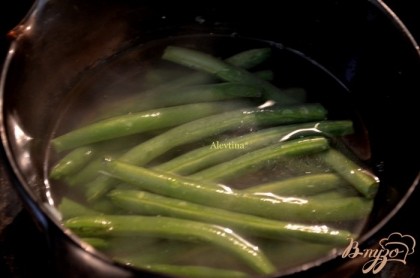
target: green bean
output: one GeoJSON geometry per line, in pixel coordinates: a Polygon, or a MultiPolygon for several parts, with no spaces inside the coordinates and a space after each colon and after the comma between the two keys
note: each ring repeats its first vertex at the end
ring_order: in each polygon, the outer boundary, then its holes
{"type": "Polygon", "coordinates": [[[81,237],[114,236],[134,236],[143,235],[157,237],[176,239],[184,241],[203,241],[217,246],[227,251],[244,262],[255,271],[261,274],[269,274],[275,271],[274,266],[268,261],[263,253],[255,246],[238,235],[232,232],[227,230],[223,227],[194,221],[165,217],[161,216],[157,217],[145,216],[103,216],[93,217],[83,216],[73,218],[66,221],[65,225],[81,237]]]}
{"type": "Polygon", "coordinates": [[[267,162],[291,157],[311,154],[327,150],[329,146],[327,140],[322,137],[313,137],[315,138],[299,139],[282,142],[249,152],[243,155],[223,163],[221,163],[193,174],[189,177],[200,179],[205,179],[215,181],[225,181],[241,175],[245,173],[253,172],[257,171],[264,166],[267,162]]]}
{"type": "Polygon", "coordinates": [[[228,253],[218,248],[205,243],[190,242],[171,240],[160,240],[154,244],[150,244],[146,246],[140,245],[136,250],[132,248],[138,245],[137,243],[145,240],[145,237],[126,237],[125,242],[110,242],[112,250],[112,258],[116,261],[121,262],[127,265],[143,268],[147,265],[188,265],[193,257],[194,265],[217,267],[217,269],[225,269],[229,266],[239,267],[248,273],[250,272],[242,263],[228,253]],[[131,252],[120,251],[122,246],[125,250],[126,245],[130,245],[131,252]]]}
{"type": "MultiPolygon", "coordinates": [[[[211,80],[207,74],[196,72],[170,81],[159,86],[154,87],[134,96],[110,105],[106,106],[101,114],[101,118],[104,118],[129,113],[138,112],[143,110],[167,106],[172,106],[184,99],[189,103],[198,101],[193,98],[178,97],[179,94],[183,95],[183,88],[187,86],[203,84],[211,80]]],[[[271,51],[269,48],[263,48],[248,50],[238,53],[229,58],[231,63],[239,67],[247,69],[255,66],[268,58],[271,51]]]]}
{"type": "Polygon", "coordinates": [[[121,190],[115,189],[108,194],[115,205],[133,213],[152,215],[160,215],[199,221],[222,225],[231,228],[237,228],[250,234],[255,236],[264,237],[275,239],[297,239],[310,242],[326,243],[331,244],[346,245],[352,233],[345,231],[335,230],[324,225],[321,229],[318,225],[313,226],[294,223],[283,222],[271,220],[259,217],[201,205],[177,199],[169,198],[147,192],[134,190],[121,190]]]}
{"type": "Polygon", "coordinates": [[[261,96],[262,89],[255,86],[237,83],[226,82],[224,83],[209,84],[203,85],[199,85],[188,87],[184,87],[169,94],[161,95],[151,95],[151,99],[144,100],[147,105],[156,106],[157,104],[153,105],[152,102],[160,103],[160,105],[167,103],[173,105],[180,105],[188,103],[206,102],[228,100],[243,97],[248,97],[255,98],[261,96]]]}
{"type": "Polygon", "coordinates": [[[58,206],[59,211],[62,219],[69,219],[77,216],[90,215],[99,215],[105,213],[110,213],[114,214],[119,212],[120,208],[114,205],[109,199],[105,198],[93,202],[87,206],[83,204],[73,200],[67,197],[63,197],[58,206]]]}
{"type": "Polygon", "coordinates": [[[342,153],[334,149],[330,149],[330,150],[321,156],[326,163],[353,186],[358,191],[367,198],[371,199],[375,196],[378,189],[379,183],[379,179],[372,173],[358,165],[354,162],[348,158],[342,153]]]}
{"type": "Polygon", "coordinates": [[[102,214],[120,214],[118,213],[122,210],[120,208],[116,206],[107,198],[102,198],[89,203],[89,208],[91,208],[96,211],[100,212],[102,214]]]}
{"type": "Polygon", "coordinates": [[[61,159],[55,165],[51,170],[49,177],[52,179],[57,180],[61,179],[65,176],[71,175],[71,174],[75,173],[84,167],[93,157],[95,152],[93,148],[89,146],[84,147],[76,148],[69,153],[61,159]]]}
{"type": "Polygon", "coordinates": [[[196,278],[239,278],[250,277],[246,273],[234,270],[221,269],[209,267],[199,266],[179,265],[157,264],[153,264],[149,265],[135,265],[137,266],[154,272],[177,276],[181,277],[196,278]]]}
{"type": "Polygon", "coordinates": [[[100,251],[102,251],[114,260],[128,256],[131,258],[135,258],[137,262],[141,262],[142,264],[157,263],[169,263],[178,262],[174,259],[181,254],[186,253],[191,250],[200,248],[199,244],[191,242],[184,242],[177,240],[166,240],[149,236],[143,236],[97,236],[81,237],[80,239],[100,251]]]}
{"type": "Polygon", "coordinates": [[[358,196],[358,192],[355,190],[344,190],[340,189],[342,190],[332,190],[311,196],[310,197],[311,199],[316,200],[322,200],[327,201],[332,199],[336,199],[352,197],[358,196]]]}
{"type": "Polygon", "coordinates": [[[289,271],[294,268],[299,267],[308,263],[312,263],[317,260],[318,261],[330,258],[332,254],[337,252],[336,246],[324,244],[318,244],[314,243],[293,241],[281,242],[275,242],[268,240],[258,239],[258,245],[278,268],[279,271],[289,271]]]}
{"type": "MultiPolygon", "coordinates": [[[[99,172],[102,168],[103,164],[103,156],[101,156],[96,158],[88,164],[82,169],[77,173],[66,177],[65,180],[66,184],[71,187],[77,187],[81,188],[87,183],[93,180],[98,176],[99,172]]],[[[117,151],[119,152],[105,153],[106,157],[110,159],[120,157],[125,151],[117,151]]]]}
{"type": "Polygon", "coordinates": [[[176,72],[172,69],[168,67],[162,66],[157,63],[151,67],[145,70],[136,71],[129,75],[124,75],[124,77],[117,82],[106,89],[106,91],[115,91],[115,88],[122,88],[124,89],[128,87],[130,90],[134,87],[134,91],[138,92],[137,88],[149,88],[158,87],[163,84],[167,83],[172,82],[178,78],[186,76],[186,72],[176,72]]]}
{"type": "Polygon", "coordinates": [[[224,83],[198,85],[186,87],[172,88],[170,92],[165,91],[167,90],[146,92],[139,95],[136,99],[131,98],[129,103],[120,105],[125,105],[118,110],[120,114],[134,111],[140,111],[153,108],[157,108],[180,105],[190,104],[202,102],[210,102],[228,100],[239,98],[256,98],[262,96],[262,89],[255,86],[237,83],[226,82],[224,83]]]}
{"type": "Polygon", "coordinates": [[[81,238],[82,241],[87,243],[93,247],[100,250],[109,250],[110,248],[110,246],[109,241],[106,240],[102,238],[94,237],[87,237],[85,238],[81,238]]]}
{"type": "Polygon", "coordinates": [[[100,157],[95,159],[91,162],[84,168],[76,174],[66,177],[65,181],[68,186],[72,187],[83,186],[94,179],[98,176],[99,172],[102,168],[103,161],[103,157],[100,157]]]}
{"type": "Polygon", "coordinates": [[[296,126],[305,125],[307,124],[299,124],[297,125],[289,125],[270,128],[257,131],[253,133],[234,138],[229,138],[223,141],[216,141],[209,145],[193,150],[168,161],[155,167],[155,168],[163,171],[167,171],[184,175],[190,174],[204,168],[230,159],[237,156],[248,152],[271,144],[280,141],[283,136],[296,129],[296,126]]]}
{"type": "Polygon", "coordinates": [[[258,194],[259,193],[269,193],[286,196],[288,195],[293,196],[309,196],[348,185],[348,183],[338,175],[330,173],[321,173],[319,174],[312,174],[294,177],[283,180],[272,182],[250,187],[243,190],[245,192],[258,194]]]}
{"type": "Polygon", "coordinates": [[[204,205],[226,209],[242,213],[255,215],[274,219],[300,222],[301,221],[308,221],[312,222],[321,221],[329,221],[352,220],[359,219],[366,216],[371,210],[372,202],[363,198],[347,198],[344,200],[325,202],[321,202],[309,201],[304,199],[291,197],[281,197],[276,195],[262,196],[257,196],[251,193],[240,192],[240,191],[205,180],[199,181],[196,179],[185,177],[152,169],[148,169],[113,160],[105,163],[104,173],[137,187],[137,188],[166,196],[188,201],[204,205]]]}
{"type": "Polygon", "coordinates": [[[117,184],[117,183],[114,179],[110,179],[109,177],[101,175],[97,177],[92,181],[87,184],[86,185],[86,189],[85,196],[87,201],[90,202],[94,202],[99,199],[110,190],[113,186],[117,184]]]}
{"type": "Polygon", "coordinates": [[[258,78],[268,81],[272,81],[274,79],[274,75],[273,71],[269,70],[260,70],[262,71],[257,71],[252,73],[258,77],[258,78]]]}
{"type": "Polygon", "coordinates": [[[83,215],[96,215],[100,214],[100,213],[85,206],[81,204],[66,197],[64,197],[58,206],[58,210],[59,210],[61,214],[63,219],[67,219],[83,215]]]}
{"type": "MultiPolygon", "coordinates": [[[[108,239],[112,252],[113,259],[127,263],[134,263],[135,265],[156,264],[170,264],[182,262],[193,256],[194,257],[204,249],[215,248],[205,243],[191,242],[176,240],[169,240],[152,237],[142,236],[134,237],[130,236],[114,237],[115,238],[108,239]]],[[[219,252],[222,251],[216,247],[219,252]]]]}
{"type": "MultiPolygon", "coordinates": [[[[242,127],[263,126],[277,124],[277,125],[289,123],[304,122],[325,119],[326,110],[319,104],[309,104],[305,105],[283,108],[276,108],[236,110],[206,117],[180,125],[149,140],[133,148],[129,151],[119,158],[119,160],[138,165],[144,165],[160,155],[175,147],[200,140],[200,139],[219,134],[226,131],[242,127]]],[[[101,196],[108,191],[114,182],[106,177],[99,177],[88,186],[89,188],[86,196],[88,200],[93,200],[101,196]]]]}
{"type": "MultiPolygon", "coordinates": [[[[196,72],[196,73],[183,76],[146,90],[140,93],[106,105],[100,109],[98,113],[99,115],[96,120],[104,119],[129,113],[137,113],[146,110],[161,108],[167,106],[173,106],[169,100],[165,100],[167,95],[171,96],[174,90],[180,91],[182,87],[208,83],[207,82],[211,79],[207,74],[196,72]],[[154,96],[156,96],[163,102],[157,102],[154,96]]],[[[171,100],[175,100],[177,99],[172,97],[171,100]]]]}
{"type": "Polygon", "coordinates": [[[328,135],[339,136],[345,135],[353,133],[352,121],[323,121],[321,122],[315,122],[281,126],[260,130],[253,133],[234,138],[230,138],[221,142],[217,141],[209,145],[193,150],[157,166],[155,168],[161,170],[186,175],[191,174],[202,169],[228,160],[240,155],[282,140],[283,137],[293,132],[294,135],[315,134],[320,132],[328,135]],[[230,146],[239,146],[238,148],[228,147],[230,146]]]}
{"type": "MultiPolygon", "coordinates": [[[[92,168],[91,164],[95,164],[95,161],[102,157],[104,154],[109,155],[114,155],[133,146],[138,144],[153,135],[153,133],[149,134],[133,135],[92,144],[85,146],[79,147],[71,151],[63,157],[54,165],[50,171],[49,177],[56,180],[65,179],[66,181],[76,179],[77,176],[87,175],[88,167],[93,169],[88,171],[90,175],[95,174],[94,168],[92,168]]],[[[84,182],[82,179],[80,182],[84,182]]]]}
{"type": "Polygon", "coordinates": [[[72,131],[57,137],[52,140],[52,144],[57,152],[93,143],[134,134],[155,130],[178,125],[198,118],[222,112],[232,108],[233,103],[228,102],[224,103],[200,103],[183,105],[160,109],[150,110],[144,112],[119,116],[103,120],[72,131]]]}
{"type": "Polygon", "coordinates": [[[271,56],[272,52],[270,48],[254,48],[256,49],[251,49],[240,52],[226,59],[225,62],[242,68],[249,69],[254,67],[262,63],[267,60],[271,56]]]}
{"type": "Polygon", "coordinates": [[[313,120],[324,119],[326,111],[321,105],[316,104],[299,106],[284,108],[236,110],[206,117],[178,126],[130,150],[120,158],[121,160],[139,165],[143,165],[159,155],[176,146],[196,141],[203,138],[221,133],[232,129],[241,127],[264,126],[274,124],[279,125],[289,123],[305,122],[313,120]]]}
{"type": "MultiPolygon", "coordinates": [[[[137,135],[118,138],[90,145],[88,147],[91,151],[91,155],[90,160],[84,167],[75,173],[65,175],[61,177],[65,181],[67,186],[74,187],[78,185],[84,185],[92,180],[97,177],[99,171],[102,167],[103,156],[114,158],[118,157],[124,153],[130,148],[144,141],[152,136],[155,136],[154,132],[146,134],[142,134],[141,136],[137,136],[137,135]]],[[[78,148],[84,148],[83,146],[78,148]]]]}
{"type": "Polygon", "coordinates": [[[288,96],[283,94],[281,90],[270,83],[257,77],[248,71],[225,62],[210,55],[199,51],[175,46],[168,46],[165,50],[162,57],[165,60],[171,61],[188,67],[213,74],[223,80],[228,81],[260,86],[264,89],[263,93],[266,99],[275,101],[282,105],[290,104],[294,104],[297,102],[288,96]]]}

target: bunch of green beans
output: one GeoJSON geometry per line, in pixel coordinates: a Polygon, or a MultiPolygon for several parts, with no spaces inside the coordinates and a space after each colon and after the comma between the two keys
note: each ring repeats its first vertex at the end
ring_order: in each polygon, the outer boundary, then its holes
{"type": "Polygon", "coordinates": [[[50,169],[49,177],[53,183],[60,182],[71,194],[63,196],[58,207],[62,215],[64,225],[90,244],[118,261],[154,272],[183,277],[249,277],[255,275],[272,275],[296,261],[302,261],[300,252],[302,248],[314,248],[306,259],[325,255],[335,248],[345,247],[351,237],[358,237],[349,227],[356,221],[365,219],[370,213],[379,182],[378,178],[358,161],[349,158],[333,141],[354,133],[352,120],[329,120],[327,111],[320,103],[305,103],[306,94],[303,88],[280,89],[271,83],[274,74],[271,70],[251,71],[254,67],[263,65],[270,58],[271,48],[263,48],[246,50],[223,60],[201,51],[169,45],[162,54],[162,59],[197,71],[101,109],[95,121],[52,138],[51,144],[57,158],[50,169]],[[190,261],[190,257],[208,258],[204,261],[190,261]],[[276,256],[290,256],[283,261],[276,256]],[[286,164],[294,168],[293,172],[288,171],[286,164]],[[289,253],[288,246],[294,246],[289,253]]]}

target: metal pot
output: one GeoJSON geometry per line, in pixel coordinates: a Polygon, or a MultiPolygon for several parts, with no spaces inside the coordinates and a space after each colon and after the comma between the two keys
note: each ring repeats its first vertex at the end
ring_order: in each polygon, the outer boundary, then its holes
{"type": "MultiPolygon", "coordinates": [[[[81,276],[98,275],[105,277],[130,277],[146,273],[116,263],[89,247],[61,226],[50,207],[45,191],[43,157],[51,131],[60,112],[57,107],[72,87],[82,76],[114,55],[133,46],[157,39],[183,35],[210,34],[244,38],[249,37],[278,42],[297,50],[324,66],[348,89],[368,130],[372,148],[369,159],[383,183],[376,199],[374,210],[359,241],[368,247],[378,243],[381,229],[404,204],[417,185],[419,178],[419,166],[406,157],[417,157],[419,149],[412,130],[416,128],[417,108],[413,93],[420,87],[417,77],[420,73],[420,62],[417,44],[399,20],[381,1],[324,1],[318,4],[311,1],[283,1],[274,8],[268,1],[241,5],[219,1],[208,1],[191,4],[182,2],[164,3],[153,1],[70,1],[38,0],[26,18],[10,34],[14,39],[4,67],[1,83],[1,127],[3,160],[8,165],[9,175],[27,208],[33,215],[49,242],[54,269],[57,275],[65,276],[68,268],[76,268],[81,276]]],[[[327,263],[316,262],[312,265],[290,271],[310,275],[311,268],[331,273],[341,265],[349,262],[338,256],[327,263]]]]}

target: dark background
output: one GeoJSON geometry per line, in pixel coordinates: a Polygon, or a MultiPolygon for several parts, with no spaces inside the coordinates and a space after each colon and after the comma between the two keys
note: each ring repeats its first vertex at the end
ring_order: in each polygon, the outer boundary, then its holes
{"type": "MultiPolygon", "coordinates": [[[[4,170],[0,164],[0,278],[19,277],[48,277],[48,259],[45,249],[45,243],[27,212],[21,209],[21,202],[6,181],[4,170]]],[[[18,24],[32,5],[33,0],[2,0],[0,4],[0,65],[3,64],[10,42],[7,33],[18,24]]],[[[420,198],[420,193],[418,189],[407,204],[385,228],[384,233],[386,235],[392,232],[398,232],[411,235],[420,242],[420,231],[415,226],[419,224],[412,220],[414,214],[418,220],[417,214],[420,198]]],[[[419,42],[420,40],[420,12],[417,8],[417,0],[386,0],[385,2],[401,19],[419,42]]],[[[392,278],[411,278],[420,277],[420,251],[418,247],[416,253],[408,257],[410,265],[405,266],[400,264],[400,268],[393,272],[386,272],[374,277],[392,278]]]]}

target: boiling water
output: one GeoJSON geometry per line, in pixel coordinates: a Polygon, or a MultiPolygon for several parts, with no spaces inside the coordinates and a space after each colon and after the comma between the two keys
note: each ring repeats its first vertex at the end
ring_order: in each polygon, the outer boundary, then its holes
{"type": "MultiPolygon", "coordinates": [[[[332,75],[318,64],[298,52],[275,43],[257,40],[214,36],[190,36],[161,40],[131,48],[103,62],[88,72],[72,89],[63,101],[62,114],[56,125],[52,138],[93,122],[121,114],[130,114],[149,109],[162,108],[160,96],[151,101],[149,96],[166,86],[164,92],[168,94],[179,92],[179,87],[168,89],[169,84],[174,84],[181,79],[196,74],[194,70],[160,59],[164,50],[170,44],[198,50],[223,59],[245,50],[268,47],[272,50],[271,56],[265,61],[249,70],[253,73],[270,69],[274,77],[270,82],[281,89],[300,88],[296,92],[306,91],[305,103],[321,103],[328,112],[328,120],[352,120],[355,133],[343,137],[339,136],[332,138],[332,144],[353,158],[364,160],[369,157],[369,144],[362,122],[352,108],[350,96],[345,87],[332,75]],[[142,107],[148,97],[151,106],[142,107]]],[[[240,271],[250,276],[259,275],[245,263],[214,245],[188,240],[176,240],[151,236],[133,236],[125,237],[101,235],[87,241],[115,260],[142,268],[157,265],[184,265],[203,266],[240,271]]],[[[242,233],[231,227],[227,227],[259,248],[279,272],[286,271],[308,264],[325,260],[334,256],[343,245],[325,244],[284,239],[274,240],[242,233]]],[[[273,181],[298,176],[320,173],[328,173],[332,170],[323,164],[316,154],[296,157],[286,160],[267,161],[259,170],[228,180],[224,184],[238,190],[273,181]]],[[[85,193],[91,181],[101,175],[103,171],[99,167],[91,178],[78,180],[76,176],[89,167],[88,163],[69,177],[58,179],[47,179],[54,200],[60,210],[63,200],[69,199],[89,208],[105,214],[133,214],[128,210],[122,210],[106,199],[106,194],[94,202],[87,201],[85,193]]],[[[252,126],[244,129],[239,128],[216,134],[173,148],[144,165],[147,168],[158,168],[163,163],[196,148],[211,146],[215,148],[235,149],[244,149],[247,145],[220,145],[221,142],[229,143],[230,138],[257,131],[261,126],[252,126]]],[[[156,130],[139,135],[131,135],[124,138],[111,140],[112,144],[108,144],[109,152],[101,153],[102,158],[107,156],[118,157],[135,145],[146,141],[168,130],[168,126],[162,130],[156,130]]],[[[312,225],[327,225],[336,229],[345,229],[357,235],[361,232],[367,216],[362,219],[349,221],[305,222],[312,225]]],[[[47,155],[46,176],[50,173],[51,169],[63,156],[66,152],[56,153],[52,147],[47,155]]],[[[216,83],[221,81],[210,75],[205,75],[185,86],[191,86],[203,83],[216,83]]],[[[261,104],[260,100],[246,100],[247,104],[257,106],[261,104]]],[[[62,211],[64,218],[69,217],[69,211],[62,211]]],[[[120,185],[124,188],[135,188],[128,185],[120,185]]],[[[285,196],[305,198],[305,196],[285,196]]]]}

